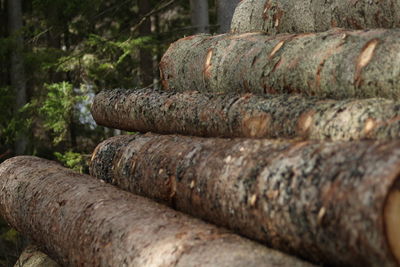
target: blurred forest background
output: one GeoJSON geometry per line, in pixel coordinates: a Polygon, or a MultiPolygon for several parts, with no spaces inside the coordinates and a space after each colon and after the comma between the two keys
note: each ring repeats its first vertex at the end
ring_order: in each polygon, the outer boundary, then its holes
{"type": "MultiPolygon", "coordinates": [[[[87,172],[87,160],[97,144],[108,137],[119,134],[120,131],[97,126],[91,117],[89,109],[93,97],[98,91],[115,88],[127,88],[160,87],[159,81],[158,62],[170,43],[185,36],[200,32],[216,33],[229,31],[230,21],[234,8],[240,0],[58,0],[0,0],[0,108],[0,163],[6,159],[16,155],[27,154],[60,161],[66,166],[81,172],[87,172]]],[[[0,223],[0,266],[12,266],[22,249],[17,232],[8,228],[5,222],[0,223]]]]}

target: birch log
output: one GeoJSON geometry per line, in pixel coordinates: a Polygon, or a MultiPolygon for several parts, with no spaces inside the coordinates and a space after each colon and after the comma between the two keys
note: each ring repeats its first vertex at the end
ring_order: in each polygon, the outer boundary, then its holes
{"type": "Polygon", "coordinates": [[[118,136],[105,141],[96,148],[91,160],[91,174],[126,190],[167,203],[177,209],[233,230],[246,236],[263,242],[269,246],[327,266],[396,266],[400,261],[400,188],[399,184],[400,162],[400,141],[378,143],[370,141],[356,142],[300,142],[276,140],[226,139],[147,135],[143,136],[118,136]]]}
{"type": "Polygon", "coordinates": [[[7,221],[19,231],[27,235],[38,244],[43,246],[52,258],[64,266],[189,266],[194,263],[198,266],[278,266],[309,266],[308,264],[239,237],[226,231],[174,211],[164,206],[115,188],[91,177],[79,174],[50,161],[27,156],[10,159],[0,165],[0,211],[7,221]]]}
{"type": "Polygon", "coordinates": [[[341,27],[351,29],[390,28],[396,28],[400,27],[400,0],[381,0],[377,1],[359,0],[350,1],[336,0],[304,0],[300,1],[286,0],[243,0],[239,4],[235,11],[231,27],[232,32],[245,32],[264,31],[270,34],[283,33],[319,32],[328,30],[333,27],[341,27]]]}
{"type": "Polygon", "coordinates": [[[260,94],[300,93],[306,95],[314,95],[321,98],[346,99],[352,97],[358,98],[377,97],[385,97],[399,100],[400,92],[400,36],[400,29],[389,30],[381,29],[365,31],[346,31],[342,29],[335,29],[328,32],[304,34],[283,34],[275,36],[269,36],[262,33],[250,33],[233,35],[229,34],[213,36],[207,35],[199,35],[183,38],[172,44],[161,60],[160,67],[163,85],[166,90],[174,90],[181,91],[190,90],[207,91],[216,93],[231,92],[250,92],[260,94]]]}
{"type": "Polygon", "coordinates": [[[389,100],[376,98],[363,100],[321,101],[312,97],[291,96],[285,95],[263,97],[250,94],[241,95],[237,94],[218,95],[204,94],[194,91],[180,93],[174,92],[157,91],[149,89],[132,90],[116,89],[100,92],[94,99],[91,109],[94,120],[100,125],[127,131],[142,132],[152,132],[166,134],[178,134],[211,137],[249,137],[253,138],[298,137],[309,139],[353,140],[358,139],[395,139],[400,137],[400,104],[389,100]]]}

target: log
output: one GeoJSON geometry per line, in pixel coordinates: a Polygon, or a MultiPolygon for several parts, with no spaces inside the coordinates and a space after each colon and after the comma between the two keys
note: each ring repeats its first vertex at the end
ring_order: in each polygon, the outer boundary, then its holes
{"type": "Polygon", "coordinates": [[[117,89],[99,92],[95,97],[91,108],[92,116],[99,125],[127,131],[140,132],[152,132],[164,134],[178,134],[209,137],[248,137],[253,138],[300,137],[306,139],[344,140],[367,139],[395,139],[400,137],[400,104],[390,100],[376,98],[363,100],[321,101],[312,97],[303,97],[296,95],[260,96],[249,94],[232,94],[220,95],[204,94],[194,91],[180,93],[174,92],[157,91],[149,89],[132,90],[117,89]]]}
{"type": "Polygon", "coordinates": [[[7,221],[19,231],[31,237],[34,242],[44,247],[51,257],[64,266],[189,266],[194,263],[199,266],[310,266],[311,265],[240,237],[229,232],[172,210],[165,206],[118,189],[101,181],[65,168],[53,162],[33,157],[24,156],[10,159],[0,165],[0,211],[7,221]]]}
{"type": "Polygon", "coordinates": [[[325,31],[333,27],[341,27],[351,29],[390,28],[398,28],[400,25],[400,1],[394,0],[383,0],[377,1],[357,0],[353,1],[333,0],[329,1],[323,0],[303,1],[281,0],[244,0],[239,3],[236,9],[232,20],[231,31],[241,33],[246,32],[263,31],[270,34],[285,33],[293,33],[318,32],[325,31]]]}
{"type": "Polygon", "coordinates": [[[230,92],[250,92],[258,94],[273,94],[296,93],[323,98],[341,99],[354,98],[382,97],[394,99],[399,99],[400,93],[400,69],[399,65],[400,57],[400,29],[380,29],[365,31],[348,31],[341,29],[335,29],[330,31],[321,33],[295,34],[283,34],[272,36],[261,33],[229,34],[213,36],[207,35],[199,35],[183,38],[172,44],[163,57],[160,64],[161,77],[164,89],[181,91],[190,90],[197,90],[203,92],[223,93],[230,92]]]}
{"type": "Polygon", "coordinates": [[[279,140],[227,139],[153,135],[137,136],[117,136],[105,141],[96,148],[91,161],[91,175],[129,191],[163,202],[181,211],[231,229],[243,235],[264,243],[269,246],[327,266],[397,266],[400,262],[400,234],[399,230],[400,216],[400,141],[380,142],[367,141],[349,142],[300,142],[279,140]]]}
{"type": "Polygon", "coordinates": [[[47,255],[40,250],[40,248],[34,245],[31,245],[24,249],[19,258],[15,264],[14,267],[61,267],[56,262],[47,255]]]}

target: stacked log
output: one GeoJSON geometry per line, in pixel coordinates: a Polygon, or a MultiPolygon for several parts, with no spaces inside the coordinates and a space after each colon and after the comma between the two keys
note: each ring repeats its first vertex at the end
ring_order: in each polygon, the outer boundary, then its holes
{"type": "Polygon", "coordinates": [[[231,229],[248,237],[258,240],[271,247],[320,263],[339,266],[397,266],[400,262],[399,230],[400,214],[399,210],[400,194],[400,141],[382,142],[365,141],[353,142],[329,142],[235,139],[202,138],[178,136],[162,136],[156,135],[134,136],[117,136],[100,144],[94,152],[91,163],[91,175],[134,193],[160,201],[184,212],[231,229]]]}
{"type": "Polygon", "coordinates": [[[40,248],[34,245],[31,245],[24,249],[24,250],[15,264],[14,267],[60,267],[60,265],[59,265],[47,255],[40,250],[40,248]]]}
{"type": "Polygon", "coordinates": [[[193,89],[203,92],[223,93],[242,92],[250,92],[258,94],[274,94],[295,93],[322,98],[342,99],[353,98],[382,97],[393,99],[399,99],[400,93],[400,68],[398,63],[400,59],[400,29],[387,30],[382,29],[363,31],[354,31],[339,29],[335,29],[327,32],[300,34],[283,34],[272,36],[262,33],[228,34],[215,36],[205,35],[200,35],[183,38],[172,44],[161,60],[160,68],[164,89],[169,90],[184,91],[193,89]]]}
{"type": "Polygon", "coordinates": [[[221,95],[205,94],[195,91],[181,92],[165,92],[148,89],[132,90],[117,89],[100,92],[94,99],[91,110],[94,120],[100,125],[127,131],[140,132],[153,132],[165,134],[179,134],[209,137],[290,138],[345,140],[372,139],[394,139],[400,137],[400,104],[390,100],[376,98],[359,100],[353,99],[339,101],[329,100],[320,100],[314,97],[304,97],[297,95],[258,96],[251,94],[225,94],[221,95]]]}
{"type": "Polygon", "coordinates": [[[333,27],[340,27],[352,29],[389,28],[400,28],[400,2],[389,0],[372,1],[358,0],[353,1],[333,0],[328,1],[324,0],[303,1],[281,0],[244,0],[240,2],[235,11],[231,26],[231,31],[240,33],[247,32],[263,31],[270,34],[285,33],[321,32],[326,31],[333,27]]]}
{"type": "MultiPolygon", "coordinates": [[[[147,90],[116,90],[103,92],[96,96],[92,109],[93,116],[98,124],[127,131],[150,132],[175,135],[140,135],[120,136],[104,141],[94,151],[91,162],[91,175],[125,190],[161,202],[179,210],[259,241],[270,247],[328,266],[398,266],[400,262],[400,234],[399,230],[400,174],[399,107],[400,69],[397,62],[400,58],[400,29],[353,30],[335,29],[318,33],[304,33],[312,20],[313,32],[325,27],[337,26],[331,17],[319,18],[320,5],[338,6],[339,1],[313,1],[313,16],[297,13],[292,21],[285,22],[298,7],[303,11],[310,0],[299,4],[292,1],[248,1],[244,0],[237,9],[233,30],[241,33],[212,36],[205,34],[186,37],[171,45],[160,62],[161,79],[165,92],[147,90]],[[248,21],[260,19],[260,12],[265,20],[258,32],[248,32],[246,19],[238,21],[247,14],[248,21]],[[248,139],[221,139],[216,137],[243,137],[248,139]],[[295,138],[290,140],[249,138],[295,138]],[[310,139],[335,140],[326,143],[310,139]],[[381,142],[358,139],[383,139],[381,142]],[[290,32],[276,36],[268,33],[290,32]],[[175,134],[199,136],[208,138],[181,136],[175,134]]],[[[341,26],[354,23],[359,18],[368,17],[359,28],[369,27],[372,23],[368,13],[351,18],[353,13],[363,9],[355,1],[352,8],[342,11],[334,9],[333,13],[350,19],[341,26]]],[[[386,1],[378,1],[368,12],[380,12],[389,8],[386,1]]],[[[391,14],[392,25],[385,25],[389,28],[398,23],[397,15],[391,14]]],[[[381,22],[377,14],[375,23],[381,22]]]]}
{"type": "Polygon", "coordinates": [[[2,163],[0,169],[0,212],[11,225],[43,247],[49,255],[63,266],[190,266],[194,264],[201,266],[309,266],[309,264],[239,237],[227,231],[194,219],[161,205],[115,188],[89,176],[76,173],[53,162],[33,157],[24,156],[13,158],[2,163]]]}
{"type": "MultiPolygon", "coordinates": [[[[171,45],[160,62],[161,80],[165,91],[119,89],[98,94],[92,106],[92,114],[98,124],[123,130],[175,135],[146,134],[114,137],[99,144],[93,154],[90,169],[92,177],[75,173],[52,162],[32,157],[15,157],[0,165],[0,211],[9,223],[22,233],[27,235],[61,265],[88,266],[303,266],[312,266],[269,247],[327,266],[400,266],[400,107],[400,75],[400,29],[367,29],[376,27],[395,28],[400,25],[400,4],[395,1],[340,1],[242,0],[236,10],[232,25],[232,33],[214,36],[202,34],[184,38],[171,45]],[[163,204],[259,241],[266,245],[257,244],[225,230],[172,210],[163,204]],[[240,138],[247,139],[222,139],[217,137],[240,138]],[[126,191],[107,185],[104,181],[126,191]],[[338,26],[354,30],[334,28],[338,26]]],[[[48,257],[35,248],[21,256],[46,261],[48,257]]]]}

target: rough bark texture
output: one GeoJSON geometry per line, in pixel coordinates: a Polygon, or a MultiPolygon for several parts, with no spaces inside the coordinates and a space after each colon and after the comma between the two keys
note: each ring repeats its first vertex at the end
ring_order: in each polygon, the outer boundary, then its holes
{"type": "Polygon", "coordinates": [[[24,250],[15,264],[14,267],[60,267],[60,265],[59,265],[47,255],[41,251],[39,247],[31,245],[32,246],[29,246],[25,249],[24,250]]]}
{"type": "Polygon", "coordinates": [[[251,92],[259,94],[296,93],[339,99],[354,97],[384,97],[399,99],[400,93],[400,60],[400,29],[389,30],[381,29],[366,31],[346,31],[339,28],[328,32],[295,35],[285,34],[274,36],[269,36],[262,33],[232,34],[214,36],[206,35],[198,35],[184,38],[172,44],[162,59],[160,66],[164,88],[168,90],[193,90],[217,92],[251,92]]]}
{"type": "Polygon", "coordinates": [[[194,28],[196,33],[208,33],[209,31],[209,17],[208,4],[208,0],[190,0],[191,17],[191,21],[192,25],[194,28]]]}
{"type": "Polygon", "coordinates": [[[37,244],[42,245],[56,261],[65,266],[189,266],[192,262],[199,266],[279,266],[310,266],[289,256],[244,239],[226,231],[187,216],[144,198],[125,192],[86,175],[80,175],[53,162],[33,157],[17,157],[6,161],[0,165],[0,211],[7,221],[19,231],[30,236],[37,244]]]}
{"type": "Polygon", "coordinates": [[[190,137],[145,135],[141,136],[118,136],[101,143],[94,152],[91,163],[91,174],[126,190],[167,203],[177,209],[226,227],[244,235],[261,241],[274,248],[298,255],[318,263],[341,266],[397,266],[392,252],[400,259],[396,246],[400,235],[394,236],[388,242],[385,229],[398,229],[400,219],[388,223],[382,217],[388,195],[399,190],[392,187],[400,172],[400,142],[375,143],[370,141],[356,142],[337,142],[325,143],[238,139],[234,140],[190,137]]]}
{"type": "Polygon", "coordinates": [[[309,139],[353,140],[358,139],[395,139],[400,137],[400,103],[396,103],[390,100],[376,98],[363,100],[323,101],[311,97],[291,96],[286,95],[262,97],[250,94],[240,95],[235,94],[219,95],[204,94],[194,91],[180,93],[155,91],[150,89],[132,90],[117,89],[110,91],[104,91],[96,95],[91,110],[94,120],[100,125],[127,131],[142,132],[152,132],[166,134],[179,134],[210,137],[249,137],[253,138],[298,137],[309,139]]]}
{"type": "Polygon", "coordinates": [[[338,0],[304,0],[300,1],[286,0],[243,0],[236,9],[232,22],[231,30],[234,32],[245,32],[264,31],[271,34],[282,33],[322,32],[334,27],[341,27],[351,29],[390,28],[396,28],[400,27],[400,1],[396,0],[381,0],[377,1],[359,0],[348,1],[338,0]]]}

